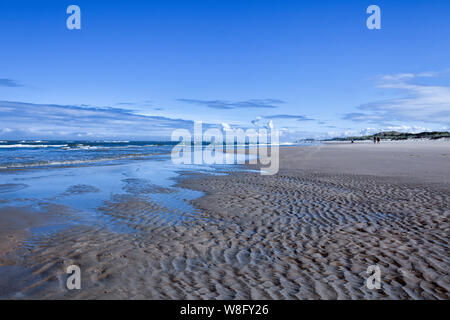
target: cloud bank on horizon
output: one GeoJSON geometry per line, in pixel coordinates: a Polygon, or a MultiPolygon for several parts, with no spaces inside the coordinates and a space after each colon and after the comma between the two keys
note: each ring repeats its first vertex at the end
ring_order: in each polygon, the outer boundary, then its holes
{"type": "MultiPolygon", "coordinates": [[[[178,119],[159,116],[144,115],[132,110],[115,107],[94,107],[87,105],[78,106],[49,104],[37,104],[20,102],[0,101],[0,138],[8,140],[32,140],[36,139],[55,140],[61,140],[65,139],[74,140],[128,139],[133,140],[170,140],[173,131],[177,129],[186,129],[192,132],[194,125],[194,120],[178,119]]],[[[235,126],[223,122],[221,123],[202,123],[203,129],[218,128],[225,131],[235,129],[235,126]]],[[[255,127],[271,127],[271,120],[265,124],[255,123],[244,128],[255,127]]],[[[118,103],[117,105],[129,105],[133,103],[118,103]]]]}
{"type": "MultiPolygon", "coordinates": [[[[389,130],[413,132],[450,129],[450,86],[421,84],[414,81],[427,78],[437,78],[448,70],[441,73],[433,72],[386,75],[379,77],[380,81],[377,87],[384,90],[395,91],[395,97],[363,104],[355,108],[355,112],[343,114],[341,118],[344,121],[368,125],[358,130],[347,128],[340,128],[325,121],[318,120],[318,124],[334,130],[313,133],[304,130],[302,126],[291,122],[310,122],[316,120],[305,115],[283,114],[270,114],[263,116],[256,116],[244,128],[255,127],[274,127],[273,120],[284,126],[274,126],[283,133],[284,140],[294,140],[304,138],[326,138],[338,136],[363,135],[389,130]]],[[[87,105],[79,106],[0,101],[0,139],[100,139],[121,138],[142,140],[169,139],[173,130],[181,128],[192,130],[194,121],[203,119],[185,119],[143,114],[131,109],[124,109],[120,106],[136,106],[133,102],[121,102],[112,107],[94,107],[87,105]]],[[[278,109],[285,101],[277,99],[253,99],[244,101],[177,99],[175,100],[188,104],[197,104],[206,108],[231,110],[230,109],[250,108],[260,112],[265,109],[278,109]]],[[[207,123],[206,127],[219,127],[229,129],[238,125],[227,123],[218,118],[216,123],[207,123]]],[[[14,87],[16,82],[8,79],[7,86],[14,87]]],[[[160,111],[164,108],[154,108],[160,111]]]]}
{"type": "Polygon", "coordinates": [[[129,110],[113,107],[101,108],[97,107],[42,104],[37,104],[18,102],[0,101],[0,138],[13,140],[20,139],[84,139],[88,140],[92,139],[127,138],[140,140],[167,139],[175,128],[192,128],[193,122],[181,119],[174,119],[158,116],[149,116],[136,114],[129,110]]]}

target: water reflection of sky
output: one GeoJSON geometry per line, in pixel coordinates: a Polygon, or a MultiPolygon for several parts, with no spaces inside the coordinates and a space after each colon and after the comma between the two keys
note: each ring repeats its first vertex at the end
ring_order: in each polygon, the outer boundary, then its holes
{"type": "Polygon", "coordinates": [[[2,206],[29,206],[38,211],[49,203],[63,205],[74,210],[64,221],[56,220],[46,226],[37,228],[34,231],[40,234],[58,230],[62,227],[81,224],[102,227],[107,227],[116,232],[135,232],[97,209],[112,200],[114,195],[121,195],[134,192],[127,189],[127,181],[134,180],[138,183],[147,184],[162,188],[167,188],[171,192],[153,192],[139,195],[167,209],[171,213],[166,215],[167,223],[176,223],[198,214],[188,201],[199,197],[203,194],[198,191],[181,188],[176,186],[177,180],[181,172],[191,171],[212,174],[222,174],[221,171],[236,169],[228,165],[177,165],[172,162],[169,155],[159,155],[143,161],[129,160],[75,167],[52,167],[5,172],[0,174],[2,185],[9,186],[0,193],[0,200],[5,202],[2,206]],[[87,192],[67,192],[73,190],[73,186],[89,186],[87,192]]]}

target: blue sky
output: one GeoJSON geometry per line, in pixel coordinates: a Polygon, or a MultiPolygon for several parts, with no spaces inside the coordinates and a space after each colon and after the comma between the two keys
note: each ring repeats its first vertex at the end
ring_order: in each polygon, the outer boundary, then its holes
{"type": "Polygon", "coordinates": [[[450,1],[250,1],[246,0],[208,1],[132,1],[37,1],[3,0],[0,5],[0,139],[88,139],[115,138],[138,139],[166,138],[174,128],[191,128],[194,120],[213,125],[247,128],[272,122],[276,128],[283,129],[283,139],[338,136],[394,129],[407,131],[440,130],[450,128],[450,1]],[[366,26],[366,7],[375,3],[381,8],[382,30],[368,30],[366,26]],[[81,8],[82,30],[66,29],[66,7],[75,3],[81,8]]]}

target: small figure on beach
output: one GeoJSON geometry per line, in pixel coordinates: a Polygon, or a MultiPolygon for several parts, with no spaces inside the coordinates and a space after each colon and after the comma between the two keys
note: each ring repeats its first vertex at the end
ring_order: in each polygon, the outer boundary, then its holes
{"type": "Polygon", "coordinates": [[[379,137],[377,137],[377,143],[379,144],[381,142],[381,138],[379,137]]]}
{"type": "Polygon", "coordinates": [[[376,142],[377,144],[377,139],[374,135],[373,140],[374,145],[376,142]]]}

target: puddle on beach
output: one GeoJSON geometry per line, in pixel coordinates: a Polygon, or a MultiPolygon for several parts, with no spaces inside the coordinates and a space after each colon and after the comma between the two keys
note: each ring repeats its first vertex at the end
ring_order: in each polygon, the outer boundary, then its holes
{"type": "Polygon", "coordinates": [[[158,156],[154,160],[136,161],[130,161],[113,164],[57,168],[43,168],[1,173],[0,202],[12,206],[22,207],[26,206],[39,211],[48,204],[68,207],[72,213],[65,218],[64,223],[59,219],[42,227],[33,229],[33,234],[50,234],[63,228],[78,225],[85,225],[97,227],[106,227],[115,232],[136,232],[133,228],[112,217],[99,208],[121,195],[133,195],[164,208],[164,211],[159,212],[159,216],[169,224],[176,224],[187,220],[198,214],[195,208],[190,205],[189,201],[201,197],[202,192],[176,187],[177,180],[183,172],[203,173],[217,175],[223,175],[227,171],[244,170],[240,166],[226,165],[174,165],[168,156],[158,156]]]}

